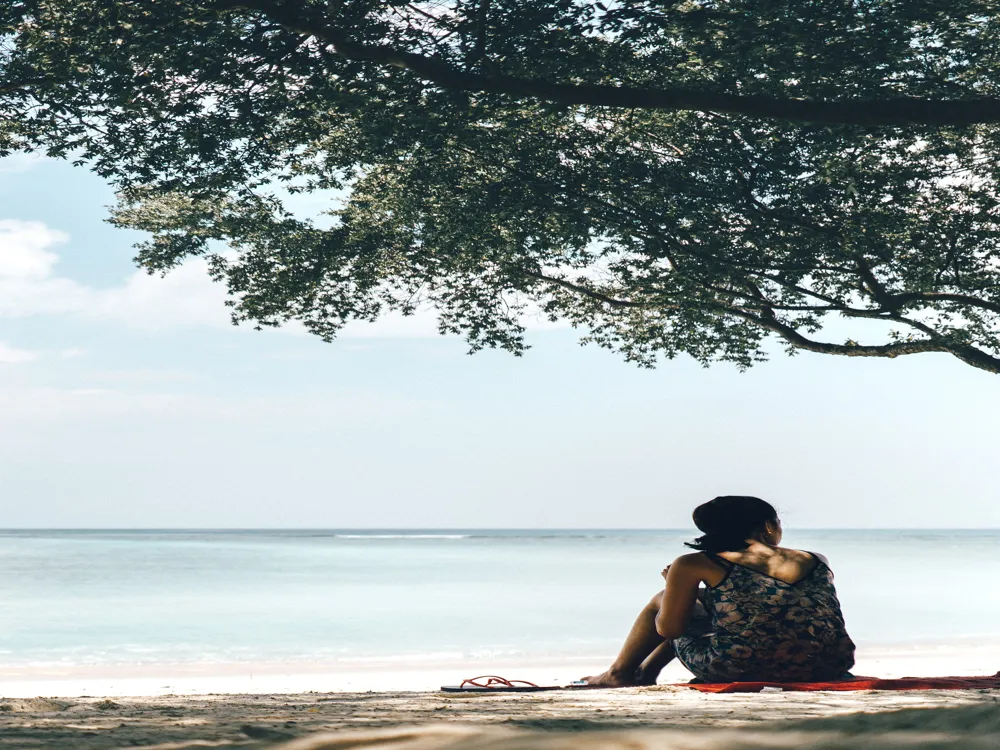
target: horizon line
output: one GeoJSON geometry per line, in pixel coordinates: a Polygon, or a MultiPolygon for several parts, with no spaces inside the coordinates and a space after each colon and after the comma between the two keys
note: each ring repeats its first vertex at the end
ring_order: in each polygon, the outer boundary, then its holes
{"type": "MultiPolygon", "coordinates": [[[[699,532],[691,527],[552,527],[545,526],[535,527],[522,526],[502,527],[454,527],[448,526],[406,527],[358,526],[328,527],[254,526],[240,527],[131,526],[15,526],[11,527],[0,527],[0,532],[11,531],[150,531],[205,532],[275,531],[330,532],[348,531],[357,532],[373,531],[416,532],[445,532],[536,531],[580,531],[645,532],[667,531],[672,532],[699,532]]],[[[1000,527],[992,526],[977,527],[927,526],[873,526],[859,527],[823,526],[819,527],[801,526],[792,530],[814,531],[1000,531],[1000,527]]]]}

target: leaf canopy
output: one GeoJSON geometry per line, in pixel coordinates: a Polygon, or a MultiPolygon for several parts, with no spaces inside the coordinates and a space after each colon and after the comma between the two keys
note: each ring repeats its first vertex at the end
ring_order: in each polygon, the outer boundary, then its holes
{"type": "Polygon", "coordinates": [[[1000,14],[993,0],[837,0],[584,2],[580,0],[446,0],[419,3],[334,0],[8,0],[0,9],[0,153],[31,148],[86,163],[120,187],[121,200],[112,221],[153,233],[137,257],[150,272],[163,272],[198,254],[230,289],[234,320],[269,326],[296,319],[329,340],[348,322],[431,305],[438,311],[441,331],[464,334],[474,350],[489,345],[521,353],[526,312],[579,325],[591,340],[646,366],[681,353],[748,366],[763,356],[762,341],[775,334],[790,347],[840,355],[888,357],[944,351],[975,367],[1000,373],[1000,14]],[[296,215],[286,204],[290,193],[316,193],[331,201],[325,220],[296,215]],[[833,337],[848,324],[859,332],[833,337]]]}

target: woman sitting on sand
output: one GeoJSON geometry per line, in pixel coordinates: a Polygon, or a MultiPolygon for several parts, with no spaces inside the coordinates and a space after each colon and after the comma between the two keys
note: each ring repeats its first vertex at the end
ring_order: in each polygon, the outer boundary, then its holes
{"type": "Polygon", "coordinates": [[[781,547],[782,529],[774,507],[755,497],[721,496],[694,509],[693,521],[705,535],[686,545],[700,551],[679,557],[662,572],[667,585],[643,608],[612,667],[603,674],[586,678],[589,684],[615,686],[654,684],[661,669],[675,657],[702,682],[758,681],[822,681],[840,678],[853,666],[855,647],[846,630],[828,562],[822,555],[781,547]]]}

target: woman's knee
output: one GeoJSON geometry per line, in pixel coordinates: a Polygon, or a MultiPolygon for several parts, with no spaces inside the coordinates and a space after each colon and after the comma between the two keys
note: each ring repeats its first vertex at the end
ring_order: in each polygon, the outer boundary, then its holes
{"type": "Polygon", "coordinates": [[[664,592],[663,590],[659,590],[650,600],[646,606],[647,609],[653,610],[658,612],[662,605],[662,600],[664,592]]]}

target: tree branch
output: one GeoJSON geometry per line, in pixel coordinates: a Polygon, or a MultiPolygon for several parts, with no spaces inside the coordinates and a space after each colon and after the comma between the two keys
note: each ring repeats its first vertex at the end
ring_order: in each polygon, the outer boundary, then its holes
{"type": "Polygon", "coordinates": [[[868,288],[873,298],[883,307],[892,307],[893,303],[893,298],[891,294],[887,292],[886,288],[877,278],[868,262],[862,257],[858,256],[855,260],[861,277],[868,288]]]}
{"type": "Polygon", "coordinates": [[[882,345],[840,345],[815,341],[804,336],[791,326],[783,323],[766,310],[756,313],[738,308],[733,308],[728,311],[776,333],[797,348],[820,353],[853,356],[895,357],[907,354],[943,351],[942,347],[938,344],[927,341],[915,342],[900,342],[882,345]]]}
{"type": "Polygon", "coordinates": [[[30,78],[26,79],[22,79],[5,82],[0,82],[0,95],[11,93],[18,91],[22,91],[33,86],[58,82],[56,79],[44,78],[30,78]]]}
{"type": "Polygon", "coordinates": [[[892,96],[880,99],[817,101],[756,95],[739,95],[685,88],[656,89],[594,84],[568,84],[497,74],[487,74],[463,71],[442,60],[394,48],[388,45],[354,43],[339,29],[315,16],[293,10],[270,0],[218,0],[218,8],[225,10],[250,10],[262,13],[290,31],[311,36],[332,46],[338,54],[355,61],[368,61],[409,70],[425,80],[447,89],[469,92],[503,94],[544,100],[568,105],[663,110],[693,110],[798,122],[876,126],[923,125],[942,126],[1000,122],[1000,99],[983,97],[945,100],[892,96]]]}
{"type": "Polygon", "coordinates": [[[812,340],[804,336],[795,329],[783,323],[765,309],[758,314],[738,308],[727,308],[728,312],[772,331],[796,348],[824,354],[858,357],[875,357],[892,358],[913,354],[934,352],[947,353],[974,367],[996,374],[1000,374],[1000,359],[971,346],[949,342],[943,339],[892,343],[882,345],[834,344],[812,340]]]}
{"type": "MultiPolygon", "coordinates": [[[[626,308],[637,308],[650,307],[650,304],[617,299],[609,296],[585,286],[576,284],[567,280],[520,268],[519,272],[526,276],[562,287],[577,294],[580,294],[615,307],[626,308]]],[[[655,306],[661,308],[677,309],[677,307],[658,304],[655,306]]]]}
{"type": "Polygon", "coordinates": [[[765,274],[764,277],[802,294],[813,296],[829,303],[827,306],[797,306],[772,303],[757,286],[751,283],[750,288],[756,293],[756,299],[770,310],[817,312],[838,312],[846,317],[879,320],[898,323],[916,329],[928,336],[931,342],[942,340],[941,334],[933,328],[923,323],[903,316],[898,313],[898,306],[883,307],[872,309],[860,309],[852,307],[836,299],[782,280],[774,278],[765,274]]]}
{"type": "Polygon", "coordinates": [[[893,295],[894,305],[901,306],[914,301],[941,302],[952,302],[957,304],[975,307],[992,312],[1000,314],[1000,304],[968,295],[952,293],[936,292],[913,292],[893,295]]]}
{"type": "Polygon", "coordinates": [[[784,287],[797,293],[814,298],[827,303],[833,309],[840,311],[853,310],[857,308],[851,308],[843,302],[835,297],[830,296],[783,279],[775,275],[764,273],[759,273],[760,277],[784,287]]]}
{"type": "Polygon", "coordinates": [[[470,63],[476,63],[483,59],[486,53],[487,39],[487,24],[490,7],[490,0],[480,0],[477,11],[476,26],[476,39],[474,48],[470,63]]]}

